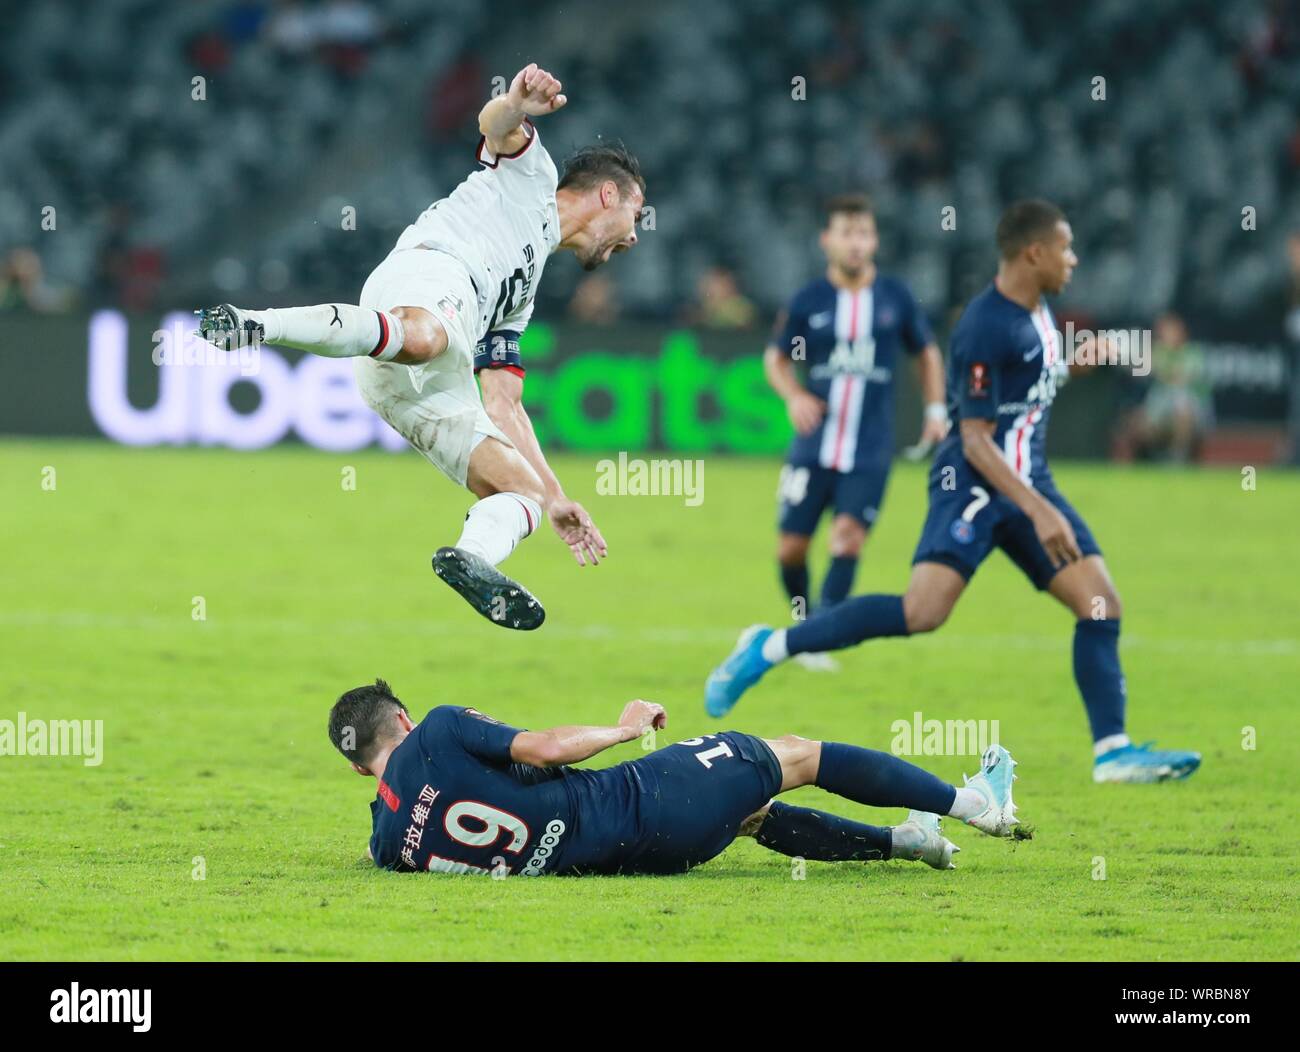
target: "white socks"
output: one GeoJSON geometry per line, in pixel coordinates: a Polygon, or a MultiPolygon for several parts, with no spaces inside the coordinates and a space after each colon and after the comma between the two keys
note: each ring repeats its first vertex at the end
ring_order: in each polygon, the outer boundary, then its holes
{"type": "Polygon", "coordinates": [[[519,541],[534,531],[541,519],[541,509],[537,502],[518,493],[506,492],[491,495],[472,506],[467,515],[464,529],[455,547],[474,553],[495,566],[503,562],[514,549],[519,541]]]}
{"type": "Polygon", "coordinates": [[[264,342],[289,346],[327,357],[338,358],[368,356],[380,361],[389,361],[402,349],[404,336],[401,322],[391,314],[348,304],[323,304],[314,306],[242,311],[245,315],[262,324],[264,329],[264,342]]]}
{"type": "Polygon", "coordinates": [[[764,659],[773,664],[783,661],[788,657],[788,650],[786,644],[786,629],[779,629],[774,631],[764,640],[761,653],[764,659]]]}
{"type": "Polygon", "coordinates": [[[948,814],[963,821],[977,816],[989,808],[989,801],[978,790],[967,787],[956,787],[956,796],[953,804],[948,814]]]}
{"type": "Polygon", "coordinates": [[[1123,732],[1104,737],[1094,742],[1094,757],[1098,757],[1109,751],[1129,745],[1131,741],[1128,735],[1123,732]]]}

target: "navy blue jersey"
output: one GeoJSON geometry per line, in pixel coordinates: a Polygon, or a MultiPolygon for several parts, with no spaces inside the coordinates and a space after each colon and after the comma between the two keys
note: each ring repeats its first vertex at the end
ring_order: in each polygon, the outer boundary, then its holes
{"type": "Polygon", "coordinates": [[[936,453],[935,471],[952,466],[979,479],[962,454],[959,423],[964,417],[996,421],[993,440],[1006,460],[1028,486],[1051,480],[1046,458],[1046,435],[1049,413],[1059,384],[1068,376],[1053,315],[1044,301],[1033,313],[1004,296],[992,284],[967,305],[953,332],[949,349],[948,393],[952,429],[936,453]]]}
{"type": "Polygon", "coordinates": [[[602,867],[639,840],[641,788],[636,770],[629,763],[598,772],[566,767],[540,768],[511,762],[510,745],[519,731],[467,707],[441,706],[433,709],[391,754],[372,809],[373,829],[370,850],[377,865],[389,869],[488,874],[494,870],[527,875],[563,871],[575,866],[602,867]]]}
{"type": "Polygon", "coordinates": [[[929,321],[907,287],[900,279],[878,274],[871,286],[855,291],[839,289],[823,276],[803,288],[793,297],[773,340],[781,351],[798,362],[802,346],[806,389],[828,403],[821,425],[808,435],[796,435],[789,450],[787,461],[795,466],[828,468],[846,472],[891,461],[894,448],[894,372],[901,362],[900,349],[914,355],[934,340],[929,321]]]}
{"type": "Polygon", "coordinates": [[[443,706],[433,709],[391,754],[372,807],[371,853],[377,866],[399,870],[478,874],[679,873],[715,856],[736,836],[742,822],[780,790],[781,766],[765,742],[732,731],[692,739],[604,769],[539,768],[510,761],[510,745],[519,732],[470,708],[443,706]]]}

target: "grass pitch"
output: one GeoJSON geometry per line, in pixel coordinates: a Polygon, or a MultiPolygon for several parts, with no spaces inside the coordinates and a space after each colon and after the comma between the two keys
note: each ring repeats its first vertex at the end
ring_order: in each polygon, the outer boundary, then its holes
{"type": "MultiPolygon", "coordinates": [[[[1204,751],[1203,769],[1186,784],[1145,787],[1092,786],[1085,717],[1070,675],[1071,618],[995,554],[941,632],[914,640],[882,640],[843,654],[838,676],[783,666],[745,698],[724,725],[770,736],[788,732],[888,748],[895,719],[993,719],[1021,765],[1016,797],[1037,835],[1028,843],[995,842],[949,820],[944,830],[963,847],[956,872],[937,873],[919,864],[809,864],[799,880],[789,860],[744,841],[685,877],[520,880],[379,873],[363,859],[373,784],[351,774],[325,737],[326,711],[338,692],[382,674],[419,717],[435,703],[468,703],[518,726],[613,721],[629,697],[663,701],[671,717],[664,743],[720,728],[702,712],[701,681],[747,623],[787,616],[772,563],[775,463],[707,458],[704,505],[687,508],[680,497],[595,497],[595,456],[557,458],[571,495],[586,502],[612,547],[606,565],[579,570],[553,534],[531,538],[506,565],[547,603],[548,623],[536,634],[505,633],[474,615],[428,568],[432,549],[455,538],[469,498],[412,454],[130,450],[95,444],[0,442],[0,718],[103,720],[103,764],[88,768],[80,757],[0,757],[0,959],[84,959],[1297,959],[1295,772],[1300,768],[1300,606],[1295,545],[1300,476],[1264,470],[1249,492],[1237,472],[1181,472],[1060,464],[1056,475],[1099,537],[1125,602],[1123,647],[1133,736],[1204,751]],[[345,467],[356,468],[356,490],[342,487],[345,467]]],[[[921,469],[899,467],[854,590],[901,590],[925,506],[921,469]]],[[[805,788],[793,799],[885,824],[900,819],[805,788]]],[[[975,756],[917,757],[948,780],[975,769],[975,756]]],[[[597,762],[638,756],[633,743],[597,762]]]]}

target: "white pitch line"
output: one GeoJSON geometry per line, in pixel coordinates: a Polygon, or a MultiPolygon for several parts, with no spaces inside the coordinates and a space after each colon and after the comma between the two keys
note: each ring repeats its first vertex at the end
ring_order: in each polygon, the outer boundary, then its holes
{"type": "MultiPolygon", "coordinates": [[[[410,632],[413,623],[409,620],[336,620],[245,618],[192,621],[186,611],[173,617],[110,614],[86,611],[13,611],[0,613],[0,626],[171,632],[184,630],[263,633],[360,635],[410,632]]],[[[624,627],[607,625],[551,624],[541,630],[555,638],[686,644],[706,642],[720,646],[734,642],[740,627],[624,627]]],[[[1173,654],[1187,653],[1254,656],[1292,656],[1300,654],[1300,641],[1293,639],[1221,640],[1165,639],[1128,635],[1123,637],[1123,648],[1173,654]]],[[[1069,643],[1068,630],[1057,634],[966,635],[942,631],[928,635],[925,645],[959,649],[1007,648],[1029,650],[1058,650],[1069,643]]],[[[466,617],[455,621],[417,621],[420,630],[466,635],[484,628],[477,618],[466,617]]]]}

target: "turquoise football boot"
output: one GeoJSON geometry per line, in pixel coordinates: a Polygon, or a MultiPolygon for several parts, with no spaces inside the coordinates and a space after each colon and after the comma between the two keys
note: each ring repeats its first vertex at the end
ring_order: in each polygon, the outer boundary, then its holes
{"type": "Polygon", "coordinates": [[[710,674],[706,681],[705,701],[707,713],[714,718],[721,718],[731,710],[746,690],[753,686],[772,665],[762,654],[763,643],[772,634],[772,629],[762,625],[753,625],[742,632],[736,646],[726,660],[710,674]]]}
{"type": "Polygon", "coordinates": [[[1095,758],[1092,779],[1098,783],[1150,783],[1187,778],[1197,770],[1202,756],[1197,752],[1177,750],[1156,750],[1151,747],[1155,742],[1147,742],[1139,746],[1131,744],[1111,750],[1095,758]]]}

